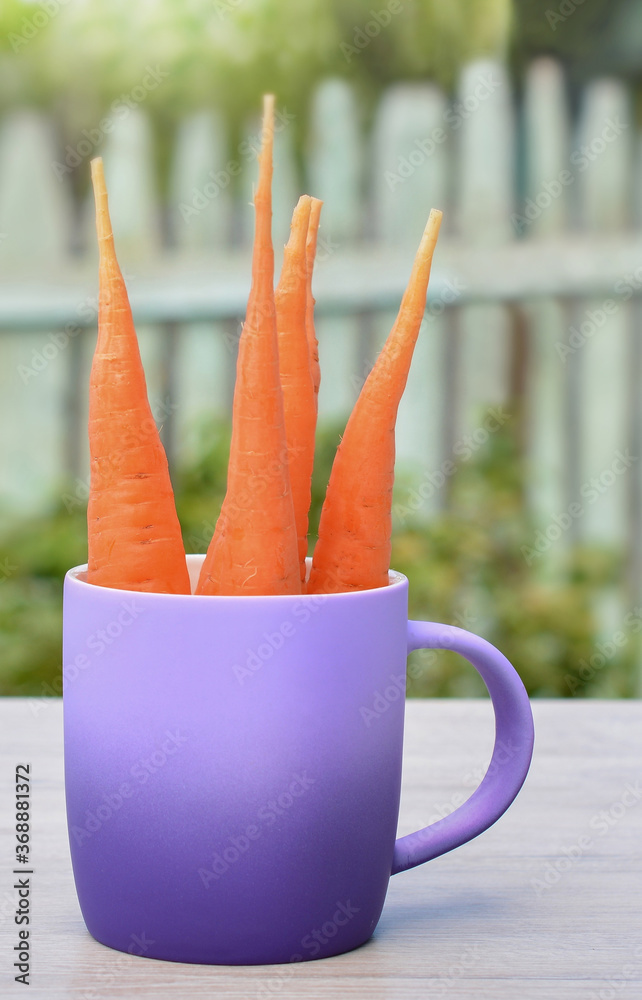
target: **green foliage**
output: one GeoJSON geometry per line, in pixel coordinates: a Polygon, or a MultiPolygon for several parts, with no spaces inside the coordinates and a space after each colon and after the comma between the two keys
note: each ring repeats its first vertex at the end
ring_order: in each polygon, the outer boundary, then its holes
{"type": "Polygon", "coordinates": [[[344,69],[349,76],[357,72],[376,87],[392,81],[433,78],[449,90],[455,85],[458,71],[463,64],[477,57],[489,56],[501,58],[507,49],[511,19],[511,4],[501,0],[462,0],[446,3],[441,0],[423,0],[411,3],[401,3],[401,11],[392,14],[389,24],[366,45],[362,36],[364,27],[371,20],[373,11],[387,11],[387,5],[374,5],[357,0],[334,0],[334,7],[342,41],[340,47],[345,60],[344,69]]]}
{"type": "Polygon", "coordinates": [[[144,104],[163,133],[188,112],[212,106],[223,110],[232,132],[243,128],[246,117],[258,113],[261,92],[273,91],[287,108],[303,121],[312,87],[325,75],[344,75],[358,84],[364,94],[373,94],[391,79],[433,78],[450,87],[461,63],[477,55],[500,54],[506,49],[511,7],[509,0],[433,0],[400,1],[400,10],[390,14],[386,3],[373,5],[369,0],[305,0],[156,0],[152,3],[132,3],[128,0],[87,0],[63,4],[52,17],[42,13],[40,6],[16,0],[4,0],[0,8],[0,107],[10,108],[26,103],[46,108],[56,114],[65,142],[75,142],[84,128],[95,128],[114,102],[140,85],[149,66],[161,68],[164,80],[144,97],[144,104]],[[371,38],[373,10],[388,19],[371,38]]]}
{"type": "Polygon", "coordinates": [[[202,425],[199,432],[198,456],[193,462],[178,470],[174,478],[177,513],[182,527],[185,549],[188,554],[205,553],[213,533],[215,522],[225,494],[231,427],[225,422],[207,423],[202,425]]]}
{"type": "MultiPolygon", "coordinates": [[[[447,509],[429,519],[409,509],[408,496],[412,483],[399,481],[396,487],[392,566],[410,578],[410,616],[454,624],[480,633],[498,646],[517,667],[531,695],[558,696],[602,694],[630,696],[634,693],[633,666],[638,651],[633,636],[601,669],[585,672],[581,666],[593,657],[598,636],[595,604],[617,586],[622,564],[612,553],[572,547],[563,560],[553,548],[529,567],[521,548],[531,544],[536,529],[524,503],[525,469],[515,441],[514,420],[495,433],[470,461],[461,465],[451,479],[447,509]]],[[[11,523],[0,534],[0,694],[51,694],[60,689],[62,582],[66,569],[86,561],[86,516],[78,506],[69,511],[61,503],[42,516],[11,523]]],[[[175,473],[177,505],[187,552],[205,552],[225,490],[230,426],[218,423],[203,427],[199,457],[175,473]]],[[[471,668],[452,653],[419,652],[412,655],[409,670],[409,694],[423,696],[479,695],[484,689],[471,668]]],[[[320,509],[342,428],[334,424],[321,429],[318,439],[311,512],[311,541],[316,534],[320,509]]]]}
{"type": "MultiPolygon", "coordinates": [[[[603,693],[630,696],[634,693],[633,670],[637,645],[631,636],[619,654],[584,681],[582,665],[592,658],[599,633],[595,604],[619,584],[623,561],[610,552],[594,548],[572,547],[563,555],[554,546],[529,566],[521,547],[531,548],[538,525],[534,523],[525,503],[525,468],[515,440],[514,421],[494,433],[472,461],[462,464],[452,479],[448,508],[428,522],[409,519],[394,533],[392,565],[410,579],[410,617],[446,622],[477,632],[499,647],[516,666],[530,694],[540,696],[565,696],[603,693]]],[[[484,687],[467,664],[454,654],[419,652],[411,657],[409,693],[429,696],[480,693],[484,687]]],[[[403,489],[394,508],[402,513],[407,509],[403,489]]]]}
{"type": "Polygon", "coordinates": [[[62,579],[70,567],[87,561],[86,512],[80,509],[69,512],[61,503],[38,517],[15,521],[4,528],[0,537],[0,558],[5,568],[5,577],[0,583],[0,695],[55,694],[60,689],[50,686],[59,681],[61,669],[62,579]]]}
{"type": "MultiPolygon", "coordinates": [[[[544,5],[538,0],[520,0],[515,5],[513,56],[516,65],[521,69],[535,57],[544,54],[550,55],[563,62],[568,76],[575,84],[591,76],[603,73],[622,73],[622,49],[627,37],[621,33],[620,23],[628,8],[635,8],[639,6],[626,0],[593,0],[589,3],[562,4],[558,2],[544,5]]],[[[637,62],[639,67],[639,31],[637,37],[637,62]]]]}

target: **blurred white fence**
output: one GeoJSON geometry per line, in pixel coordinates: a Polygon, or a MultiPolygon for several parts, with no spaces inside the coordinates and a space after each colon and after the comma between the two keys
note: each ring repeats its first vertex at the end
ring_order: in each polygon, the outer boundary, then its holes
{"type": "MultiPolygon", "coordinates": [[[[275,151],[274,237],[277,249],[286,241],[292,205],[303,190],[324,199],[316,289],[322,374],[321,416],[346,415],[393,319],[430,206],[444,208],[444,222],[426,320],[398,421],[398,463],[412,469],[418,485],[438,482],[451,459],[465,457],[488,432],[485,411],[519,395],[526,414],[526,447],[532,462],[530,497],[543,529],[541,548],[576,537],[628,547],[632,582],[642,579],[641,477],[642,353],[639,328],[642,281],[642,145],[630,95],[620,82],[600,79],[587,87],[571,117],[561,69],[550,60],[533,64],[518,99],[503,66],[478,62],[464,70],[454,99],[430,84],[394,86],[382,97],[369,130],[363,128],[356,96],[342,80],[327,80],[316,91],[305,129],[281,107],[275,151]],[[303,153],[293,141],[304,133],[303,153]]],[[[119,117],[105,120],[65,149],[50,122],[27,110],[0,121],[0,489],[3,509],[35,507],[60,490],[61,473],[87,480],[86,414],[88,373],[95,337],[97,275],[92,203],[87,193],[88,159],[100,152],[105,159],[116,240],[136,315],[151,399],[171,456],[190,454],[198,415],[230,412],[236,344],[249,284],[249,252],[258,122],[249,123],[244,141],[229,147],[223,120],[205,111],[184,121],[175,138],[169,176],[162,189],[154,170],[154,138],[143,110],[120,108],[119,117]]],[[[427,513],[445,501],[445,490],[425,487],[427,513]]]]}

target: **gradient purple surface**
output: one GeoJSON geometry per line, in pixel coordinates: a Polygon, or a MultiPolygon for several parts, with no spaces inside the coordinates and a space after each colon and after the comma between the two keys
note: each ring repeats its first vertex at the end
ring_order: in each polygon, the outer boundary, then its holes
{"type": "MultiPolygon", "coordinates": [[[[64,673],[65,791],[74,877],[83,917],[92,936],[109,947],[174,961],[220,964],[271,964],[327,957],[353,949],[370,939],[380,916],[390,875],[456,847],[492,824],[514,799],[527,773],[534,741],[530,705],[519,677],[501,654],[482,639],[448,626],[407,622],[408,580],[393,572],[389,587],[364,592],[306,597],[204,597],[134,593],[87,585],[80,566],[66,574],[64,598],[64,673]],[[395,842],[400,797],[406,653],[421,646],[458,649],[479,669],[490,690],[497,716],[495,753],[485,780],[464,806],[436,825],[395,842]]],[[[190,571],[196,575],[203,556],[190,556],[190,571]]]]}

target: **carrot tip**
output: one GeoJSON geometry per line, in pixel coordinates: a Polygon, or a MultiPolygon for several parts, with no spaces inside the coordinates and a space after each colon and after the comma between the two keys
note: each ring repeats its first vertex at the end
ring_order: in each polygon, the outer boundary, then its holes
{"type": "Polygon", "coordinates": [[[272,146],[274,135],[275,96],[272,94],[266,94],[263,98],[263,112],[262,135],[262,143],[263,149],[272,146]]]}
{"type": "Polygon", "coordinates": [[[98,241],[110,239],[113,235],[108,205],[108,198],[102,157],[96,157],[90,161],[92,183],[94,191],[96,210],[96,222],[98,241]]]}
{"type": "Polygon", "coordinates": [[[443,212],[440,210],[432,208],[430,212],[428,220],[424,232],[424,238],[430,238],[430,243],[435,243],[439,232],[443,216],[443,212]]]}
{"type": "Polygon", "coordinates": [[[90,161],[91,177],[94,188],[105,188],[104,167],[102,157],[96,157],[90,161]]]}

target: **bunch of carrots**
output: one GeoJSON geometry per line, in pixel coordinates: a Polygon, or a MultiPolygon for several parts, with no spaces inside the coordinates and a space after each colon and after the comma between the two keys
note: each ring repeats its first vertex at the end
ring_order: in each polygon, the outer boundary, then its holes
{"type": "MultiPolygon", "coordinates": [[[[395,323],[353,409],[334,460],[309,576],[306,572],[307,538],[320,374],[311,282],[322,201],[304,194],[296,205],[279,282],[274,290],[274,255],[271,236],[274,97],[265,96],[258,183],[254,203],[256,220],[249,301],[239,346],[226,496],[194,591],[200,595],[258,595],[338,592],[382,587],[389,581],[396,416],[425,309],[428,281],[442,213],[431,211],[395,323]]],[[[100,255],[98,339],[91,372],[89,422],[91,473],[88,512],[88,583],[137,591],[190,594],[190,582],[166,457],[149,406],[144,373],[125,284],[116,257],[101,158],[91,161],[100,255]]]]}

